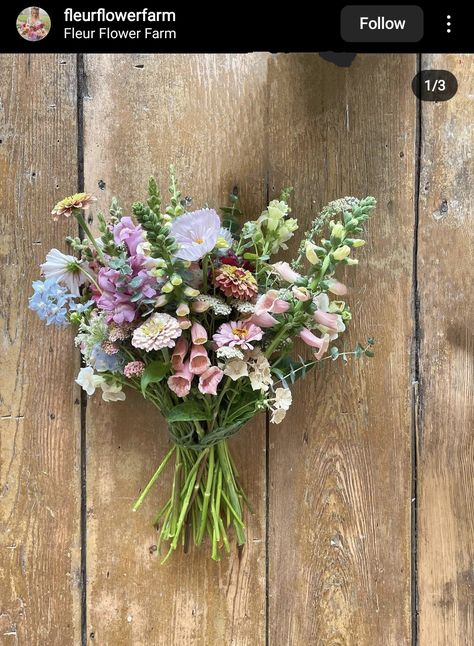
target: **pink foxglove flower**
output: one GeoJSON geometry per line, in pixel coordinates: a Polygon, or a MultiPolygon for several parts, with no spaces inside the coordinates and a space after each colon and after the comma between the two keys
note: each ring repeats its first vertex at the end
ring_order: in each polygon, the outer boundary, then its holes
{"type": "Polygon", "coordinates": [[[288,262],[280,261],[272,264],[273,272],[275,273],[283,280],[290,283],[293,283],[302,276],[291,268],[288,262]]]}
{"type": "Polygon", "coordinates": [[[306,287],[293,285],[292,289],[292,293],[295,298],[300,301],[304,302],[308,301],[311,297],[309,290],[306,287]]]}
{"type": "Polygon", "coordinates": [[[185,363],[180,371],[170,376],[167,381],[168,387],[179,397],[184,397],[188,395],[191,389],[192,380],[194,376],[189,369],[189,363],[185,363]]]}
{"type": "Polygon", "coordinates": [[[182,370],[184,363],[184,361],[188,351],[188,343],[185,338],[181,336],[178,340],[174,349],[173,353],[171,357],[171,363],[172,367],[175,372],[182,370]]]}
{"type": "Polygon", "coordinates": [[[193,345],[190,354],[190,360],[189,365],[190,371],[194,374],[199,375],[206,371],[210,367],[210,362],[206,348],[202,345],[193,345]]]}
{"type": "Polygon", "coordinates": [[[318,348],[318,351],[314,353],[315,357],[317,360],[321,359],[324,354],[327,350],[329,346],[329,335],[325,334],[322,338],[318,337],[312,333],[309,329],[303,328],[299,335],[302,340],[309,346],[314,348],[318,348]]]}
{"type": "Polygon", "coordinates": [[[347,286],[335,279],[331,278],[328,282],[328,288],[330,292],[338,296],[343,296],[347,294],[348,290],[347,286]]]}
{"type": "Polygon", "coordinates": [[[165,313],[155,313],[147,319],[144,323],[134,330],[132,340],[132,345],[137,348],[143,349],[148,352],[154,350],[159,350],[163,348],[171,348],[175,346],[175,339],[181,335],[182,331],[178,324],[177,320],[165,313]]]}
{"type": "Polygon", "coordinates": [[[230,347],[239,346],[243,349],[253,349],[252,341],[257,341],[262,339],[263,333],[262,329],[258,326],[248,321],[240,320],[222,324],[212,338],[216,343],[217,347],[228,346],[230,347]]]}
{"type": "Polygon", "coordinates": [[[252,323],[256,325],[261,328],[269,328],[273,326],[279,322],[270,314],[266,312],[262,312],[261,314],[252,314],[247,320],[247,322],[252,323]]]}
{"type": "Polygon", "coordinates": [[[222,370],[216,366],[210,366],[204,373],[200,375],[198,386],[199,391],[203,394],[217,395],[217,388],[219,384],[222,379],[224,374],[222,370]]]}
{"type": "Polygon", "coordinates": [[[175,257],[185,260],[196,261],[201,259],[215,247],[218,237],[221,225],[219,216],[214,209],[201,209],[196,211],[187,213],[176,218],[171,225],[170,234],[176,241],[180,245],[175,257]]]}
{"type": "Polygon", "coordinates": [[[338,331],[338,315],[320,310],[316,310],[314,314],[314,318],[317,323],[325,327],[334,332],[338,331]]]}
{"type": "Polygon", "coordinates": [[[287,312],[289,308],[289,303],[279,298],[279,294],[277,290],[272,289],[259,297],[255,305],[255,314],[258,315],[268,312],[276,314],[279,314],[287,312]]]}
{"type": "Polygon", "coordinates": [[[196,322],[192,325],[191,331],[191,335],[193,344],[197,345],[201,345],[206,343],[208,339],[207,331],[200,323],[196,322]]]}

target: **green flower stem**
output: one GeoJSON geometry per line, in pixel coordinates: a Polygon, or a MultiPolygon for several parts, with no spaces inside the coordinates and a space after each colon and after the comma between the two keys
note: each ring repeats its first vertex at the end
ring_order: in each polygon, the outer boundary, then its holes
{"type": "Polygon", "coordinates": [[[209,258],[207,254],[203,257],[202,262],[202,266],[203,282],[202,293],[207,293],[208,279],[208,274],[209,258]]]}
{"type": "Polygon", "coordinates": [[[101,289],[96,281],[89,272],[86,271],[80,263],[78,263],[77,266],[82,273],[84,273],[91,283],[93,283],[99,292],[102,293],[101,289]]]}
{"type": "Polygon", "coordinates": [[[161,473],[176,449],[176,446],[173,446],[167,454],[154,474],[137,500],[133,506],[133,511],[137,511],[140,507],[151,488],[161,473]]]}
{"type": "Polygon", "coordinates": [[[74,214],[80,226],[83,230],[96,250],[98,255],[101,260],[104,260],[104,256],[102,251],[96,241],[89,228],[81,211],[79,210],[74,210],[74,214]]]}
{"type": "Polygon", "coordinates": [[[208,474],[205,491],[204,492],[203,504],[201,514],[199,529],[197,533],[196,545],[200,545],[203,539],[207,517],[208,508],[209,504],[209,500],[211,493],[212,484],[215,473],[214,472],[214,446],[212,446],[209,451],[209,456],[207,470],[208,468],[208,474]]]}

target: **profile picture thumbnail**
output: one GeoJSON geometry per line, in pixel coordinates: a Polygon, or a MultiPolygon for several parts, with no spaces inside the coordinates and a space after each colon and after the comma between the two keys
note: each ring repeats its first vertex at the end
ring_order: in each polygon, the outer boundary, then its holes
{"type": "Polygon", "coordinates": [[[19,34],[25,39],[29,41],[36,41],[41,40],[46,37],[50,30],[51,26],[51,21],[48,13],[39,7],[35,6],[31,6],[23,10],[17,17],[17,29],[19,34]]]}

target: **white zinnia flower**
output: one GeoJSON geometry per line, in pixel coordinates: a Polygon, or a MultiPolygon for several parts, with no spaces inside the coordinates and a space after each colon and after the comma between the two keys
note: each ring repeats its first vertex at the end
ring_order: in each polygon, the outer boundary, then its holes
{"type": "Polygon", "coordinates": [[[287,410],[290,408],[292,401],[292,392],[287,388],[278,387],[275,391],[275,397],[274,404],[275,408],[280,409],[287,410]]]}
{"type": "Polygon", "coordinates": [[[132,344],[134,347],[143,349],[148,352],[152,350],[158,350],[166,347],[171,349],[175,344],[175,339],[181,335],[182,331],[177,320],[171,316],[165,313],[156,313],[151,316],[140,326],[133,331],[132,344]]]}
{"type": "Polygon", "coordinates": [[[103,385],[104,381],[104,378],[98,375],[94,374],[93,368],[89,366],[90,367],[84,367],[80,369],[78,376],[75,380],[87,394],[87,395],[92,396],[94,393],[97,387],[103,385]]]}
{"type": "Polygon", "coordinates": [[[248,376],[248,368],[246,362],[238,358],[234,358],[227,362],[223,371],[225,375],[230,377],[234,381],[235,381],[242,377],[248,376]]]}
{"type": "Polygon", "coordinates": [[[114,383],[110,384],[104,380],[100,385],[102,390],[102,399],[107,402],[123,401],[126,397],[124,392],[122,390],[122,385],[118,383],[114,383]]]}
{"type": "Polygon", "coordinates": [[[280,409],[275,409],[272,413],[271,419],[271,423],[278,424],[282,422],[286,415],[286,410],[282,408],[278,408],[280,409]]]}
{"type": "Polygon", "coordinates": [[[74,256],[64,254],[54,247],[48,253],[46,257],[46,262],[41,265],[42,272],[46,278],[53,278],[58,282],[65,284],[73,296],[80,296],[79,286],[86,281],[86,276],[80,271],[80,261],[74,256]]]}

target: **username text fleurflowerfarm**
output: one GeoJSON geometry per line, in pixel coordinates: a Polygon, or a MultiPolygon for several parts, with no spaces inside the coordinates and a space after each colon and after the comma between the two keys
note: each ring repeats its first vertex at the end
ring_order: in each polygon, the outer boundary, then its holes
{"type": "Polygon", "coordinates": [[[132,11],[118,10],[108,10],[102,7],[95,10],[77,10],[70,7],[64,10],[65,23],[75,23],[74,26],[64,26],[64,38],[81,40],[108,39],[137,40],[142,38],[149,39],[176,39],[176,29],[164,29],[158,28],[165,23],[175,23],[177,14],[173,11],[151,10],[147,8],[132,11]],[[115,26],[118,23],[123,23],[123,27],[115,26]],[[114,26],[104,24],[113,22],[114,26]],[[128,23],[135,23],[132,28],[128,23]]]}

